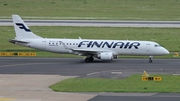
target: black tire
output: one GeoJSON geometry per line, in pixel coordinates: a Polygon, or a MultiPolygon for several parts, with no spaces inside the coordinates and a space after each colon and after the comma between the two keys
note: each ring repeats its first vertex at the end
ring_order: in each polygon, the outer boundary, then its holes
{"type": "Polygon", "coordinates": [[[90,58],[86,58],[85,61],[86,62],[90,62],[94,61],[94,58],[92,57],[88,57],[90,58]]]}
{"type": "Polygon", "coordinates": [[[152,59],[149,59],[149,63],[152,63],[152,59]]]}
{"type": "Polygon", "coordinates": [[[95,60],[94,59],[93,57],[90,57],[90,60],[91,62],[95,60]]]}
{"type": "Polygon", "coordinates": [[[86,57],[85,62],[89,62],[89,58],[87,58],[86,57]]]}

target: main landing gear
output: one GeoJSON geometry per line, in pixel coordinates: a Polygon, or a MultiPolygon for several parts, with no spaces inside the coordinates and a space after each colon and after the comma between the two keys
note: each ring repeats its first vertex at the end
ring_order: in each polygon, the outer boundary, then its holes
{"type": "Polygon", "coordinates": [[[91,62],[95,59],[91,56],[86,58],[85,57],[85,62],[91,62]]]}
{"type": "Polygon", "coordinates": [[[152,63],[153,62],[152,58],[153,60],[153,56],[149,56],[149,63],[152,63]]]}

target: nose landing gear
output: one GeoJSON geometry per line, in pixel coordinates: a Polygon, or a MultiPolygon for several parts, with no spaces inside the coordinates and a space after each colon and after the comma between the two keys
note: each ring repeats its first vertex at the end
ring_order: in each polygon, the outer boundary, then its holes
{"type": "Polygon", "coordinates": [[[149,63],[152,63],[153,62],[152,58],[153,60],[153,56],[149,56],[149,63]]]}

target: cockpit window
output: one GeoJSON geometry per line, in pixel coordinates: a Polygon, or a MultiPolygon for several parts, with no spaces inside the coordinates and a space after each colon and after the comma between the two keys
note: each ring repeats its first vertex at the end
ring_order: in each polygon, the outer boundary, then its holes
{"type": "Polygon", "coordinates": [[[154,47],[162,47],[158,44],[155,44],[154,47]]]}

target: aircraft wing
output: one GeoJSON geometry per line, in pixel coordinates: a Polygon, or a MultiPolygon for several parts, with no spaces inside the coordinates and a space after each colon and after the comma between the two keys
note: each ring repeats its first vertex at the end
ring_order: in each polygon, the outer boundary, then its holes
{"type": "MultiPolygon", "coordinates": [[[[75,49],[67,47],[61,40],[61,42],[65,49],[71,50],[72,52],[76,52],[84,54],[91,54],[95,55],[99,53],[106,52],[110,52],[112,51],[107,50],[97,49],[88,48],[80,49],[75,48],[77,49],[75,49]]],[[[112,53],[113,53],[114,52],[112,52],[112,53]]]]}
{"type": "Polygon", "coordinates": [[[77,52],[84,53],[93,54],[97,54],[103,52],[108,52],[110,51],[100,50],[91,49],[85,48],[87,49],[71,49],[72,51],[77,52]]]}

